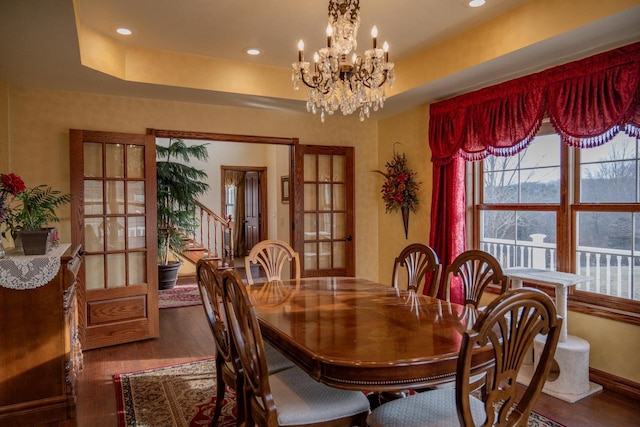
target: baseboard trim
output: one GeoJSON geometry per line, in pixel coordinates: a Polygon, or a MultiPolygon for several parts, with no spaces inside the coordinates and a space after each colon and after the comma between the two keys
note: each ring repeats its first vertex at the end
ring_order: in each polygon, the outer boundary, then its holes
{"type": "Polygon", "coordinates": [[[589,368],[589,373],[590,381],[594,382],[603,386],[603,388],[626,396],[640,401],[640,384],[593,368],[589,368]]]}
{"type": "Polygon", "coordinates": [[[177,278],[176,285],[196,284],[197,280],[196,275],[183,275],[185,276],[180,276],[177,278]]]}

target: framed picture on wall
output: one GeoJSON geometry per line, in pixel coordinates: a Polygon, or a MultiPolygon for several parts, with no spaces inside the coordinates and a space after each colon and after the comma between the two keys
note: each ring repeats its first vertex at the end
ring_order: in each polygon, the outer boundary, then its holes
{"type": "Polygon", "coordinates": [[[284,203],[289,203],[289,176],[282,176],[281,179],[281,202],[284,203]]]}

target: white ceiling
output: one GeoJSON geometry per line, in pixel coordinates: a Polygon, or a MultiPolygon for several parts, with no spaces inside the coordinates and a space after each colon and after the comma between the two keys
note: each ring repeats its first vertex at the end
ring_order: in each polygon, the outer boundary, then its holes
{"type": "MultiPolygon", "coordinates": [[[[81,24],[122,42],[150,49],[166,50],[288,68],[297,56],[296,42],[302,37],[309,51],[322,47],[327,20],[327,0],[76,0],[81,24]],[[128,27],[135,33],[127,38],[114,34],[117,27],[128,27]],[[264,53],[256,58],[242,52],[249,47],[259,47],[264,53]]],[[[204,103],[304,110],[303,102],[122,81],[81,65],[72,0],[1,0],[0,5],[0,78],[10,84],[74,91],[155,98],[204,103]]],[[[424,103],[499,82],[640,39],[640,5],[632,10],[594,23],[566,34],[390,98],[383,110],[373,117],[384,117],[424,103]]],[[[369,47],[371,25],[377,25],[380,39],[389,41],[392,61],[397,61],[526,2],[526,0],[488,0],[483,8],[469,8],[464,0],[403,0],[395,2],[379,0],[362,0],[361,5],[361,25],[359,33],[359,52],[369,47]]]]}

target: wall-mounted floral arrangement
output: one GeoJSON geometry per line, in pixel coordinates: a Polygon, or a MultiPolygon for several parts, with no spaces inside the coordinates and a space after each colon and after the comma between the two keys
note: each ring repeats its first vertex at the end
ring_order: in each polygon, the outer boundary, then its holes
{"type": "Polygon", "coordinates": [[[396,152],[395,145],[400,144],[396,142],[394,145],[393,158],[389,161],[385,163],[386,171],[375,171],[385,177],[385,181],[382,186],[381,192],[387,213],[392,212],[401,211],[403,215],[403,220],[405,228],[405,237],[408,237],[408,215],[410,211],[416,213],[418,204],[418,199],[417,194],[421,183],[416,180],[416,173],[408,168],[406,154],[396,152]]]}

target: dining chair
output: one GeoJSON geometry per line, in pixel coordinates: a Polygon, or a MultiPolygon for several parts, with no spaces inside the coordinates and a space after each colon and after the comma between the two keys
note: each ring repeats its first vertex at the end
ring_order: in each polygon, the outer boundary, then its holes
{"type": "Polygon", "coordinates": [[[273,239],[271,240],[264,240],[254,245],[249,254],[245,259],[245,266],[247,282],[251,285],[254,281],[251,270],[251,265],[260,265],[266,276],[267,281],[281,280],[282,270],[288,261],[294,270],[291,273],[291,278],[300,279],[300,263],[298,255],[289,244],[283,241],[273,239]]]}
{"type": "Polygon", "coordinates": [[[392,288],[398,288],[399,278],[401,270],[405,269],[407,274],[407,282],[408,290],[412,291],[418,294],[422,294],[427,287],[429,296],[436,297],[438,290],[442,267],[440,263],[437,255],[431,247],[418,243],[407,245],[395,259],[393,268],[392,283],[392,288]]]}
{"type": "Polygon", "coordinates": [[[500,294],[504,293],[508,288],[508,279],[504,274],[501,266],[497,259],[489,253],[479,250],[469,250],[458,255],[450,265],[445,269],[445,301],[451,301],[451,292],[452,282],[457,278],[461,279],[463,294],[463,303],[466,307],[466,311],[465,315],[470,317],[467,320],[471,325],[474,321],[480,308],[479,304],[482,296],[485,290],[489,285],[494,284],[498,285],[500,294]]]}
{"type": "Polygon", "coordinates": [[[473,327],[463,333],[457,365],[456,384],[455,388],[434,389],[383,404],[371,412],[368,421],[369,427],[477,426],[526,426],[529,416],[549,374],[561,330],[562,318],[558,316],[552,299],[542,291],[530,288],[507,291],[491,302],[479,316],[473,327]],[[535,339],[543,339],[547,335],[537,366],[530,382],[522,393],[516,383],[517,376],[535,339]],[[474,383],[473,378],[478,376],[478,371],[471,372],[472,356],[488,352],[492,360],[480,373],[480,383],[474,383]],[[543,338],[535,338],[541,333],[543,338]]]}
{"type": "Polygon", "coordinates": [[[244,376],[245,421],[248,426],[272,427],[279,426],[366,426],[366,420],[369,409],[369,401],[362,392],[333,388],[316,381],[300,368],[293,368],[268,375],[265,359],[264,343],[255,310],[249,298],[247,290],[236,271],[224,271],[223,278],[224,306],[233,339],[239,354],[244,376]]]}
{"type": "MultiPolygon", "coordinates": [[[[224,314],[224,307],[222,303],[222,280],[219,270],[210,260],[202,259],[196,264],[197,281],[206,318],[215,342],[216,400],[212,423],[213,427],[218,423],[227,386],[236,391],[238,414],[236,426],[240,426],[244,420],[244,401],[242,394],[244,379],[239,358],[231,339],[224,314]]],[[[270,373],[276,372],[293,367],[295,364],[271,346],[267,346],[267,363],[270,373]]]]}

